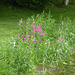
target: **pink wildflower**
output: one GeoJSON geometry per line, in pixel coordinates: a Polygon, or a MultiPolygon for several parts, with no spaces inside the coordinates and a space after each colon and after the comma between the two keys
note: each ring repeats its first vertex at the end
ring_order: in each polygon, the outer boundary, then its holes
{"type": "Polygon", "coordinates": [[[31,41],[33,37],[34,36],[31,36],[31,41]]]}
{"type": "Polygon", "coordinates": [[[34,19],[33,20],[34,22],[34,19]]]}
{"type": "Polygon", "coordinates": [[[40,35],[39,31],[38,34],[40,35]]]}
{"type": "Polygon", "coordinates": [[[36,41],[36,38],[33,40],[36,41]]]}
{"type": "Polygon", "coordinates": [[[40,24],[39,23],[39,25],[40,25],[40,24]]]}
{"type": "Polygon", "coordinates": [[[26,37],[30,37],[30,35],[26,35],[26,37]]]}
{"type": "Polygon", "coordinates": [[[26,28],[29,30],[31,28],[26,28]]]}
{"type": "Polygon", "coordinates": [[[42,41],[41,40],[40,38],[38,42],[42,41]]]}
{"type": "Polygon", "coordinates": [[[36,42],[33,43],[36,44],[36,42]]]}
{"type": "Polygon", "coordinates": [[[41,32],[42,32],[42,28],[41,30],[38,31],[41,32]]]}
{"type": "Polygon", "coordinates": [[[48,41],[47,44],[48,45],[49,45],[48,41]]]}
{"type": "Polygon", "coordinates": [[[29,55],[26,56],[29,57],[29,55]]]}
{"type": "Polygon", "coordinates": [[[59,40],[56,41],[59,43],[59,40]]]}
{"type": "Polygon", "coordinates": [[[35,31],[35,29],[32,30],[35,31]]]}
{"type": "Polygon", "coordinates": [[[25,41],[25,38],[24,39],[25,41]]]}
{"type": "Polygon", "coordinates": [[[35,27],[32,23],[31,27],[35,28],[35,27]]]}
{"type": "Polygon", "coordinates": [[[21,36],[24,37],[24,35],[21,36]]]}
{"type": "Polygon", "coordinates": [[[54,46],[54,42],[52,45],[54,46]]]}
{"type": "Polygon", "coordinates": [[[41,28],[38,26],[37,24],[37,28],[41,28]]]}
{"type": "Polygon", "coordinates": [[[26,39],[29,41],[29,38],[26,39]]]}
{"type": "Polygon", "coordinates": [[[38,29],[34,29],[36,30],[37,33],[38,31],[38,29]]]}
{"type": "Polygon", "coordinates": [[[29,32],[32,33],[33,33],[33,31],[29,32]]]}

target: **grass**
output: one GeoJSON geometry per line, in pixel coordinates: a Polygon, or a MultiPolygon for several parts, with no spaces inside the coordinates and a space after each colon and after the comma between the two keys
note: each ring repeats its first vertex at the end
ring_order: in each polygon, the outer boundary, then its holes
{"type": "MultiPolygon", "coordinates": [[[[71,57],[72,53],[74,54],[72,49],[75,47],[75,43],[74,45],[75,39],[74,40],[75,34],[75,30],[74,17],[73,15],[73,18],[71,14],[68,15],[67,13],[69,12],[74,14],[75,13],[69,10],[73,10],[69,7],[74,8],[71,6],[61,8],[51,7],[50,6],[51,13],[46,13],[44,12],[42,13],[38,11],[35,12],[34,10],[29,10],[25,8],[26,9],[15,8],[13,11],[13,8],[11,6],[7,8],[3,6],[0,9],[1,9],[0,14],[0,39],[0,59],[1,59],[0,62],[1,67],[0,69],[0,73],[6,75],[19,75],[30,72],[35,71],[34,69],[36,69],[36,65],[40,65],[39,64],[43,65],[43,70],[45,75],[45,73],[44,68],[48,66],[57,66],[55,67],[62,65],[63,68],[63,65],[66,65],[71,62],[71,57]],[[19,21],[22,17],[23,18],[22,25],[21,22],[20,20],[20,27],[18,24],[19,24],[19,21]],[[62,14],[62,15],[61,19],[60,16],[59,17],[57,16],[60,15],[62,14]],[[69,18],[67,18],[64,17],[65,15],[69,17],[69,18]],[[51,15],[52,13],[53,17],[51,17],[51,15]],[[55,10],[60,9],[57,11],[55,10]],[[71,20],[69,19],[70,18],[71,18],[71,20]],[[41,28],[40,26],[41,24],[41,28]],[[35,29],[36,27],[36,31],[35,29]],[[33,34],[32,32],[33,30],[33,34]],[[47,36],[46,34],[47,32],[47,36]],[[35,16],[32,16],[33,15],[35,16]],[[30,17],[31,16],[33,17],[30,17]],[[53,19],[54,18],[56,19],[53,19]]],[[[48,11],[47,8],[46,6],[46,11],[48,11]]]]}

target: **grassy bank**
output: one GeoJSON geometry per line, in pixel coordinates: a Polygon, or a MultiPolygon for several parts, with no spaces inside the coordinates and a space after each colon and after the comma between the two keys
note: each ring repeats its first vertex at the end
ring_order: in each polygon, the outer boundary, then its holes
{"type": "MultiPolygon", "coordinates": [[[[66,14],[70,11],[69,7],[70,7],[74,8],[72,6],[66,7],[61,8],[51,7],[51,14],[48,12],[49,13],[44,12],[42,13],[38,11],[35,12],[34,10],[29,10],[25,8],[26,9],[15,8],[14,11],[12,7],[10,7],[7,8],[3,6],[1,9],[0,14],[1,14],[0,17],[0,60],[1,58],[0,63],[1,67],[0,70],[0,74],[9,75],[19,75],[28,73],[34,71],[36,72],[36,65],[42,64],[44,73],[45,75],[45,71],[44,68],[48,66],[51,67],[51,66],[56,67],[62,65],[63,68],[63,65],[67,65],[71,63],[72,63],[71,58],[70,56],[74,54],[74,51],[72,49],[74,48],[75,44],[74,45],[75,39],[75,21],[73,20],[72,19],[74,19],[74,15],[72,18],[71,14],[66,14]],[[68,16],[69,18],[64,18],[63,20],[64,14],[68,16]],[[61,19],[60,16],[59,17],[57,16],[60,15],[62,14],[62,15],[61,19]],[[58,13],[57,10],[57,9],[59,9],[58,13]],[[23,20],[21,19],[22,17],[23,19],[23,20]],[[64,13],[65,11],[66,13],[64,13]],[[52,14],[52,16],[50,15],[52,14]],[[69,19],[70,17],[71,19],[69,19]],[[65,9],[67,10],[64,10],[65,9]],[[63,12],[63,15],[62,13],[63,12]],[[32,16],[33,15],[35,16],[32,16]],[[31,16],[33,17],[30,17],[31,16]],[[53,19],[54,18],[56,19],[53,19]]],[[[74,14],[74,12],[70,12],[72,13],[74,14]]]]}

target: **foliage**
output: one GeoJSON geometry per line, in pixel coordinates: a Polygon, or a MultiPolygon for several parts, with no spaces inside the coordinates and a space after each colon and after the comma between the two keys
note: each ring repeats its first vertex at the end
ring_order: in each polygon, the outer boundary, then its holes
{"type": "Polygon", "coordinates": [[[5,75],[18,75],[22,73],[31,72],[34,68],[35,70],[35,64],[39,64],[40,63],[46,65],[50,65],[50,64],[54,65],[58,65],[61,61],[61,64],[64,64],[66,59],[67,61],[70,57],[71,53],[71,49],[70,42],[72,42],[74,40],[74,36],[75,36],[73,31],[71,29],[70,31],[69,25],[72,24],[70,20],[69,19],[65,20],[64,21],[60,20],[60,24],[58,25],[57,25],[55,20],[51,18],[51,17],[50,13],[45,13],[43,12],[40,16],[39,13],[36,17],[32,16],[31,18],[28,18],[26,22],[22,22],[24,21],[21,19],[19,25],[19,27],[20,33],[19,33],[11,38],[10,42],[6,43],[8,42],[1,42],[0,45],[0,63],[1,67],[0,70],[0,74],[5,75]]]}
{"type": "Polygon", "coordinates": [[[64,0],[51,0],[54,5],[58,6],[62,6],[64,4],[64,0]]]}

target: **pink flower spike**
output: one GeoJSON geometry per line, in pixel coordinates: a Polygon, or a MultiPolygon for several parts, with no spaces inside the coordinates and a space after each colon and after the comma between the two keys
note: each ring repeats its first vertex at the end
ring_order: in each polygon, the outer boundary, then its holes
{"type": "Polygon", "coordinates": [[[29,38],[26,39],[29,41],[29,38]]]}
{"type": "Polygon", "coordinates": [[[26,28],[29,30],[31,28],[26,28]]]}
{"type": "Polygon", "coordinates": [[[49,45],[49,43],[46,44],[49,45]]]}
{"type": "Polygon", "coordinates": [[[34,36],[31,36],[31,41],[33,37],[34,36]]]}
{"type": "Polygon", "coordinates": [[[57,38],[60,40],[61,40],[61,38],[57,38]]]}
{"type": "Polygon", "coordinates": [[[34,19],[33,20],[34,22],[34,19]]]}
{"type": "Polygon", "coordinates": [[[56,41],[59,43],[59,40],[56,41]]]}
{"type": "Polygon", "coordinates": [[[36,38],[33,40],[36,41],[36,38]]]}
{"type": "Polygon", "coordinates": [[[26,56],[29,57],[29,55],[26,56]]]}
{"type": "Polygon", "coordinates": [[[36,42],[33,43],[36,44],[36,42]]]}
{"type": "Polygon", "coordinates": [[[30,37],[30,35],[26,35],[26,37],[30,37]]]}
{"type": "Polygon", "coordinates": [[[41,40],[40,38],[38,42],[42,41],[41,40]]]}
{"type": "Polygon", "coordinates": [[[40,35],[41,35],[39,32],[37,33],[40,35]]]}
{"type": "Polygon", "coordinates": [[[24,39],[25,41],[25,38],[24,39]]]}
{"type": "Polygon", "coordinates": [[[32,30],[35,31],[35,29],[32,30]]]}
{"type": "Polygon", "coordinates": [[[62,41],[64,39],[62,38],[60,41],[62,41]]]}
{"type": "Polygon", "coordinates": [[[38,29],[34,29],[36,30],[37,33],[38,31],[38,29]]]}
{"type": "Polygon", "coordinates": [[[39,23],[39,25],[40,25],[40,24],[39,23]]]}
{"type": "Polygon", "coordinates": [[[35,24],[35,21],[32,23],[35,24]]]}
{"type": "Polygon", "coordinates": [[[43,32],[42,34],[44,36],[45,36],[43,32]]]}
{"type": "Polygon", "coordinates": [[[52,45],[54,46],[54,42],[52,45]]]}
{"type": "Polygon", "coordinates": [[[21,36],[24,37],[24,35],[21,36]]]}
{"type": "Polygon", "coordinates": [[[29,32],[32,33],[33,33],[33,31],[29,32]]]}

